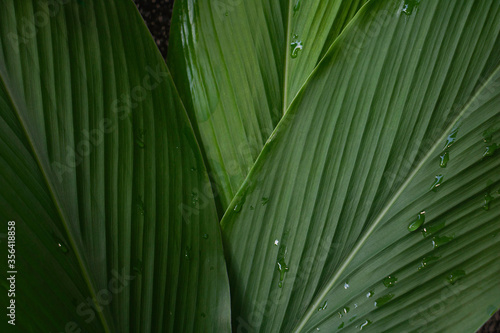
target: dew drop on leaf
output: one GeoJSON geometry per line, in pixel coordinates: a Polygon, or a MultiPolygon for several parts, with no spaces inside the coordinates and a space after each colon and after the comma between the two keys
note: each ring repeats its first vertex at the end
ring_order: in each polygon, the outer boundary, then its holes
{"type": "Polygon", "coordinates": [[[453,285],[454,284],[460,279],[466,276],[466,272],[463,270],[454,270],[454,271],[450,273],[447,277],[448,282],[453,285]]]}
{"type": "Polygon", "coordinates": [[[483,158],[486,157],[492,156],[495,152],[500,146],[494,143],[490,145],[488,145],[485,149],[485,150],[483,154],[483,158]]]}
{"type": "Polygon", "coordinates": [[[139,195],[138,200],[137,206],[139,214],[143,216],[145,215],[145,207],[144,203],[142,199],[142,196],[140,196],[139,195]]]}
{"type": "Polygon", "coordinates": [[[136,134],[136,138],[135,142],[140,148],[144,148],[145,144],[144,143],[144,135],[145,131],[143,129],[139,129],[137,136],[136,134]]]}
{"type": "Polygon", "coordinates": [[[184,255],[185,259],[189,261],[191,260],[192,252],[191,248],[188,246],[186,246],[184,255]]]}
{"type": "Polygon", "coordinates": [[[299,53],[303,48],[302,42],[300,41],[293,41],[291,44],[291,57],[296,59],[299,53]]]}
{"type": "Polygon", "coordinates": [[[300,0],[297,0],[297,1],[294,6],[293,8],[294,14],[295,15],[298,11],[300,8],[300,0]]]}
{"type": "Polygon", "coordinates": [[[378,307],[382,306],[390,301],[395,295],[393,294],[388,294],[376,299],[375,303],[374,301],[374,306],[378,307]]]}
{"type": "Polygon", "coordinates": [[[490,204],[493,199],[493,197],[488,193],[486,194],[485,194],[484,198],[483,207],[482,205],[483,210],[488,211],[490,207],[490,204]]]}
{"type": "Polygon", "coordinates": [[[289,268],[285,261],[285,259],[287,251],[286,247],[282,245],[279,249],[278,254],[277,263],[277,267],[280,274],[280,278],[279,285],[277,285],[281,288],[283,286],[283,282],[285,277],[285,275],[289,270],[289,268]]]}
{"type": "Polygon", "coordinates": [[[318,310],[319,311],[325,310],[326,309],[328,305],[327,301],[325,301],[322,306],[319,307],[318,310]]]}
{"type": "Polygon", "coordinates": [[[344,326],[344,322],[342,322],[338,327],[338,329],[342,329],[344,326]]]}
{"type": "Polygon", "coordinates": [[[416,231],[425,221],[425,211],[421,211],[417,216],[408,226],[408,231],[411,232],[416,231]]]}
{"type": "Polygon", "coordinates": [[[447,138],[447,141],[443,149],[444,150],[451,147],[454,143],[455,143],[458,131],[458,128],[454,128],[447,138]]]}
{"type": "Polygon", "coordinates": [[[348,281],[345,281],[344,285],[344,289],[348,289],[350,286],[348,283],[348,281]]]}
{"type": "Polygon", "coordinates": [[[435,192],[437,191],[437,189],[441,184],[443,180],[444,176],[440,174],[435,176],[435,179],[430,189],[435,192]]]}
{"type": "Polygon", "coordinates": [[[445,222],[439,222],[441,223],[431,225],[427,225],[423,228],[422,233],[422,234],[424,238],[432,235],[445,227],[445,222]]]}
{"type": "Polygon", "coordinates": [[[430,256],[432,257],[426,257],[422,258],[421,264],[420,265],[417,269],[420,271],[421,270],[428,267],[431,264],[437,261],[440,257],[434,256],[430,256]]]}
{"type": "Polygon", "coordinates": [[[365,322],[360,325],[360,330],[362,330],[371,324],[373,323],[369,320],[365,320],[365,322]]]}
{"type": "Polygon", "coordinates": [[[207,239],[209,238],[208,234],[206,233],[202,235],[202,238],[207,239]]]}
{"type": "Polygon", "coordinates": [[[398,279],[397,278],[397,277],[389,275],[385,279],[384,277],[383,281],[382,281],[385,287],[390,288],[388,287],[393,287],[396,283],[398,279]]]}
{"type": "Polygon", "coordinates": [[[243,201],[239,201],[241,202],[236,203],[233,209],[234,211],[238,213],[239,212],[241,211],[242,207],[244,202],[243,201]]]}
{"type": "Polygon", "coordinates": [[[440,154],[440,167],[442,168],[446,168],[447,164],[449,160],[449,154],[448,152],[444,152],[441,156],[440,154]]]}
{"type": "Polygon", "coordinates": [[[402,11],[405,15],[410,16],[413,12],[420,4],[420,0],[406,0],[403,5],[402,11]]]}
{"type": "Polygon", "coordinates": [[[64,242],[61,241],[57,243],[57,246],[59,250],[63,253],[65,253],[65,254],[69,252],[68,248],[64,242]]]}
{"type": "Polygon", "coordinates": [[[433,248],[437,248],[451,241],[455,237],[451,236],[434,236],[432,240],[433,248]]]}
{"type": "Polygon", "coordinates": [[[373,291],[369,291],[366,295],[367,298],[369,298],[373,296],[374,294],[374,292],[373,291]]]}

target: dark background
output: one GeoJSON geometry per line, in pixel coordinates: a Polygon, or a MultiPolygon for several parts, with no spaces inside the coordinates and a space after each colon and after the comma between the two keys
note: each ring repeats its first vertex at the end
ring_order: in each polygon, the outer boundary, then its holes
{"type": "MultiPolygon", "coordinates": [[[[134,0],[135,3],[153,36],[156,44],[158,47],[164,58],[166,58],[168,47],[168,40],[171,17],[172,18],[173,0],[134,0]]],[[[489,321],[485,323],[477,333],[500,333],[500,311],[498,311],[489,321]]]]}

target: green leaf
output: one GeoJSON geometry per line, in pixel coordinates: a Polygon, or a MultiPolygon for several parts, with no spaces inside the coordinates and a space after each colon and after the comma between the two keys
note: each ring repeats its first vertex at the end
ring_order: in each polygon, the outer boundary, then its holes
{"type": "MultiPolygon", "coordinates": [[[[217,215],[210,184],[201,154],[187,116],[167,68],[133,3],[129,1],[2,1],[0,16],[0,200],[1,234],[7,231],[7,221],[16,221],[16,280],[17,328],[22,332],[78,331],[91,332],[155,332],[230,331],[229,290],[217,215]]],[[[1,304],[8,304],[6,270],[2,264],[1,304]]],[[[1,324],[11,330],[4,317],[1,324]]],[[[2,249],[8,240],[2,237],[2,249]]]]}
{"type": "Polygon", "coordinates": [[[175,2],[168,60],[174,78],[205,154],[211,176],[219,192],[221,204],[225,209],[242,183],[267,139],[286,110],[289,104],[329,46],[366,0],[347,1],[343,0],[321,1],[288,0],[272,1],[217,0],[209,1],[179,0],[175,2]]]}
{"type": "Polygon", "coordinates": [[[233,328],[267,332],[359,330],[373,328],[374,332],[445,331],[474,331],[489,317],[491,307],[498,308],[500,296],[498,285],[500,240],[499,214],[500,162],[498,151],[485,156],[487,147],[500,142],[500,4],[495,1],[408,1],[381,0],[368,2],[337,39],[292,104],[269,140],[222,221],[232,296],[233,328]],[[419,218],[423,223],[417,231],[408,231],[417,228],[414,222],[419,218]]]}

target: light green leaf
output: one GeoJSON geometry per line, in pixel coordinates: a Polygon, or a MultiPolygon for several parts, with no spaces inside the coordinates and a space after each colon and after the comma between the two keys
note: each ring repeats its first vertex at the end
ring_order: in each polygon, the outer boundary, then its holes
{"type": "Polygon", "coordinates": [[[286,110],[289,104],[329,46],[366,0],[347,1],[343,0],[321,1],[288,0],[272,1],[217,0],[207,1],[179,0],[175,2],[168,60],[173,76],[206,156],[211,177],[219,190],[221,205],[225,209],[242,183],[267,139],[286,110]]]}
{"type": "Polygon", "coordinates": [[[244,184],[231,204],[222,222],[231,285],[234,328],[267,332],[359,330],[398,332],[474,331],[487,319],[492,307],[497,309],[500,290],[498,286],[500,239],[499,213],[500,163],[498,151],[484,157],[500,140],[500,4],[495,1],[413,1],[375,0],[367,3],[339,37],[296,98],[267,143],[244,184]],[[408,227],[419,217],[425,224],[411,233],[408,227]],[[440,164],[443,153],[448,160],[444,169],[440,164]],[[433,234],[422,238],[421,229],[433,234]]]}
{"type": "MultiPolygon", "coordinates": [[[[21,332],[81,331],[86,332],[157,332],[230,331],[229,289],[216,210],[205,166],[186,113],[165,64],[133,3],[129,1],[41,1],[1,1],[0,22],[0,212],[3,233],[7,231],[6,221],[16,221],[16,279],[17,329],[21,332]]],[[[1,304],[7,304],[6,268],[2,265],[1,304]]],[[[4,317],[1,324],[11,330],[4,317]]],[[[2,237],[2,247],[8,242],[2,237]]]]}

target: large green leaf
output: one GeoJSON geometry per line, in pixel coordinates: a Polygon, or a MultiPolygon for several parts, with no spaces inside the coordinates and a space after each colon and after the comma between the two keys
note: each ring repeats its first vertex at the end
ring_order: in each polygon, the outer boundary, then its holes
{"type": "Polygon", "coordinates": [[[217,187],[224,210],[242,183],[263,145],[284,113],[287,107],[328,47],[365,1],[361,0],[350,1],[342,0],[323,1],[287,0],[261,1],[221,0],[209,1],[180,0],[175,2],[168,59],[172,73],[206,156],[211,176],[217,187]]]}
{"type": "Polygon", "coordinates": [[[500,139],[500,5],[497,1],[445,1],[373,0],[366,5],[338,38],[295,99],[267,143],[245,182],[228,209],[222,223],[232,295],[233,325],[234,329],[264,332],[363,330],[402,332],[453,332],[473,331],[500,305],[499,218],[500,158],[495,149],[500,139]],[[408,226],[418,218],[426,223],[418,231],[408,232],[408,226]]]}
{"type": "MultiPolygon", "coordinates": [[[[0,173],[2,234],[7,230],[6,221],[16,220],[17,278],[16,285],[17,327],[22,332],[78,331],[89,332],[173,332],[210,331],[225,332],[230,330],[229,289],[216,210],[205,166],[186,113],[166,67],[133,3],[129,1],[0,1],[0,173]]],[[[7,304],[6,267],[2,264],[1,304],[7,304]]],[[[3,317],[2,328],[13,329],[3,317]]]]}

